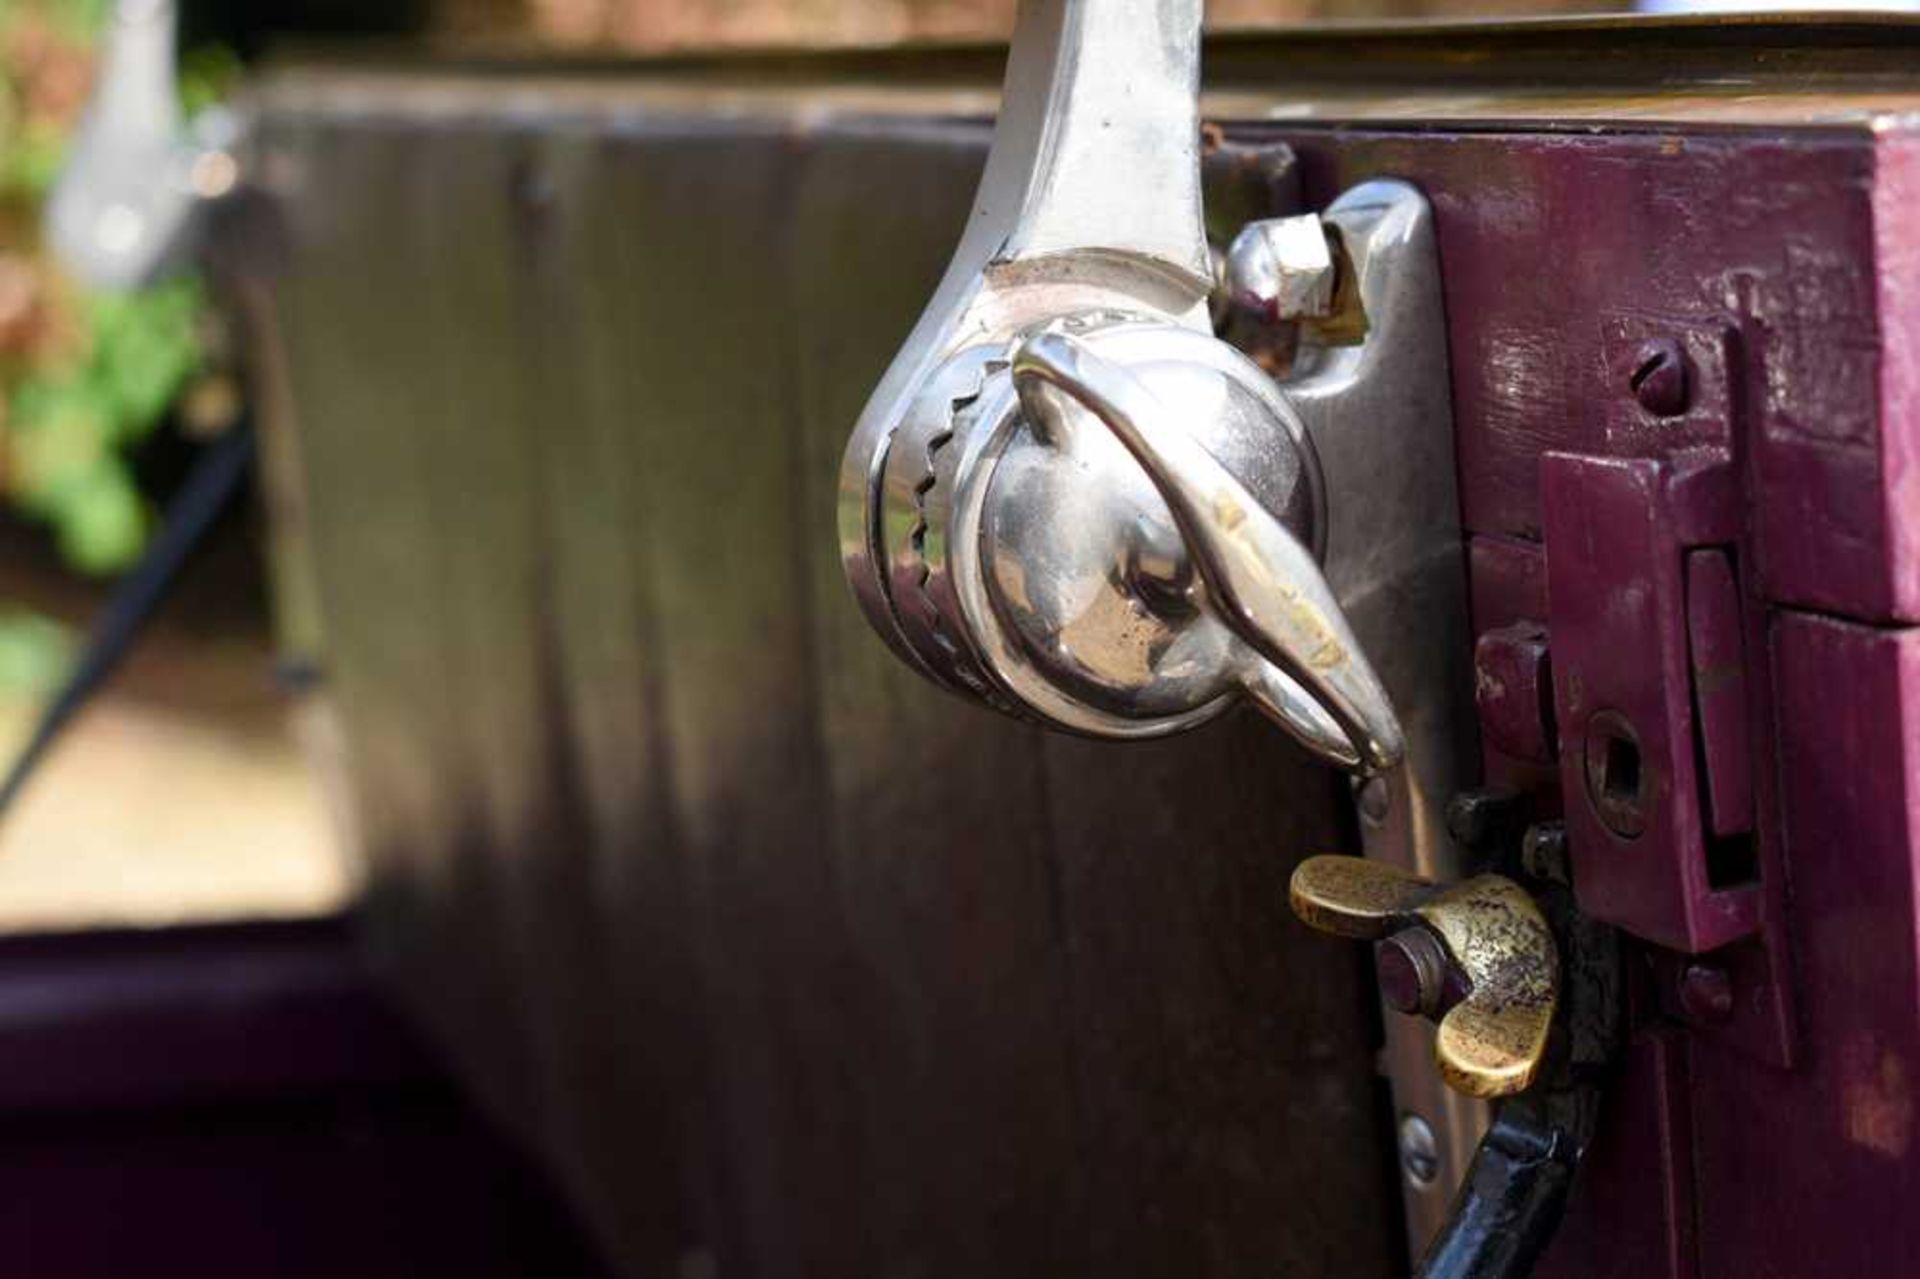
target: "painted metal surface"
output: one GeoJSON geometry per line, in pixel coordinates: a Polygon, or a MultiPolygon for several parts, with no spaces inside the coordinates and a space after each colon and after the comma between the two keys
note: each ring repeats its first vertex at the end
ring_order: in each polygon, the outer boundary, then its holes
{"type": "MultiPolygon", "coordinates": [[[[299,430],[307,527],[333,691],[348,725],[385,952],[398,982],[498,1108],[538,1139],[631,1269],[713,1264],[726,1274],[1388,1272],[1396,1262],[1361,976],[1285,920],[1284,880],[1294,858],[1339,842],[1331,782],[1242,719],[1148,748],[1040,738],[922,691],[864,636],[835,579],[830,481],[843,430],[948,254],[985,134],[871,84],[840,113],[799,89],[704,104],[687,86],[542,93],[307,73],[262,112],[288,225],[269,326],[299,430]]],[[[1915,1265],[1916,838],[1910,749],[1920,577],[1915,508],[1919,149],[1897,120],[1793,128],[1752,101],[1659,111],[1630,93],[1603,125],[1539,128],[1474,102],[1471,129],[1395,122],[1376,101],[1359,127],[1236,125],[1235,139],[1293,144],[1310,206],[1381,174],[1415,181],[1432,201],[1443,266],[1476,635],[1551,620],[1541,455],[1668,460],[1704,447],[1730,456],[1742,493],[1735,536],[1759,887],[1757,936],[1711,952],[1733,997],[1724,1023],[1683,1005],[1668,958],[1641,949],[1631,1001],[1640,1025],[1551,1266],[1555,1275],[1901,1274],[1915,1265]],[[1688,361],[1685,404],[1639,394],[1634,356],[1664,338],[1688,361]]],[[[1489,776],[1560,805],[1557,768],[1491,750],[1489,776]]],[[[1232,101],[1258,102],[1257,55],[1230,58],[1232,101]]]]}
{"type": "Polygon", "coordinates": [[[248,1102],[280,1102],[310,1094],[368,1092],[418,1086],[434,1076],[434,1065],[391,1007],[375,994],[353,948],[352,933],[336,921],[0,938],[0,1028],[8,1047],[0,1062],[0,1114],[14,1116],[165,1109],[248,1102]]]}
{"type": "Polygon", "coordinates": [[[476,1276],[543,1274],[580,1279],[604,1274],[549,1185],[459,1099],[444,1071],[372,985],[350,929],[337,920],[0,938],[0,1237],[14,1271],[46,1279],[112,1279],[123,1275],[322,1278],[347,1273],[391,1279],[450,1272],[476,1276]]]}

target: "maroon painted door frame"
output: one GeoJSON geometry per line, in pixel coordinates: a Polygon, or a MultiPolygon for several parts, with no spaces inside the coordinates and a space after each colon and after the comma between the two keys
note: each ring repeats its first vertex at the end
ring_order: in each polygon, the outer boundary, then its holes
{"type": "Polygon", "coordinates": [[[1920,1268],[1920,878],[1920,352],[1920,137],[1906,124],[1847,129],[1598,127],[1580,132],[1292,132],[1315,204],[1364,176],[1410,175],[1434,201],[1447,289],[1459,456],[1489,781],[1533,794],[1543,812],[1563,812],[1582,907],[1650,941],[1630,954],[1635,1036],[1552,1268],[1560,1275],[1894,1275],[1920,1268]],[[1647,827],[1624,839],[1603,821],[1584,773],[1595,719],[1608,709],[1633,713],[1647,827]],[[1678,363],[1685,388],[1665,399],[1643,385],[1658,360],[1678,363]],[[1700,576],[1701,555],[1734,589],[1700,576]]]}

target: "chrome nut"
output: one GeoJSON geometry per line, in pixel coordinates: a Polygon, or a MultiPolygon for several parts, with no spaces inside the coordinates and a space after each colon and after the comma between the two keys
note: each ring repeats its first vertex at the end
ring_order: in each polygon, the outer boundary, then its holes
{"type": "Polygon", "coordinates": [[[1332,314],[1337,272],[1328,234],[1319,216],[1308,214],[1252,222],[1235,238],[1227,253],[1226,276],[1229,293],[1234,305],[1273,323],[1324,317],[1332,314]]]}

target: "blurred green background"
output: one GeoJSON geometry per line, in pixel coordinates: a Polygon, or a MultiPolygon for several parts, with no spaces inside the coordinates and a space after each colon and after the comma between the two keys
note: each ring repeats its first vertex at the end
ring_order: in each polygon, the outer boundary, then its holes
{"type": "MultiPolygon", "coordinates": [[[[177,279],[141,293],[116,295],[86,290],[64,276],[39,244],[39,210],[86,102],[106,0],[0,0],[0,289],[0,498],[53,532],[64,559],[82,573],[103,574],[126,568],[141,550],[151,519],[128,460],[128,449],[158,429],[203,365],[209,325],[200,286],[193,279],[177,279]]],[[[234,59],[215,48],[197,50],[182,61],[181,93],[189,112],[204,106],[224,92],[235,71],[234,59]]]]}
{"type": "MultiPolygon", "coordinates": [[[[108,0],[0,0],[0,757],[15,749],[70,668],[115,581],[137,561],[201,442],[236,422],[241,397],[218,302],[201,280],[177,277],[141,293],[100,293],[65,275],[41,239],[40,210],[88,103],[108,0]]],[[[346,891],[343,870],[281,689],[277,688],[256,510],[230,510],[122,668],[69,728],[0,827],[0,931],[297,913],[336,909],[346,891]]],[[[189,115],[226,94],[238,76],[236,26],[189,15],[179,89],[189,115]]]]}

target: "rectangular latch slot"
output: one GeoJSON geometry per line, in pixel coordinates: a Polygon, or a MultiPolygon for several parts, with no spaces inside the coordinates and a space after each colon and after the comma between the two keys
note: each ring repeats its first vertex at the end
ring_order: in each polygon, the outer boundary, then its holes
{"type": "Polygon", "coordinates": [[[1759,875],[1757,850],[1754,840],[1754,805],[1744,634],[1739,582],[1733,555],[1728,547],[1690,549],[1686,554],[1687,626],[1697,754],[1705,822],[1705,849],[1709,884],[1716,889],[1755,882],[1759,875]]]}

